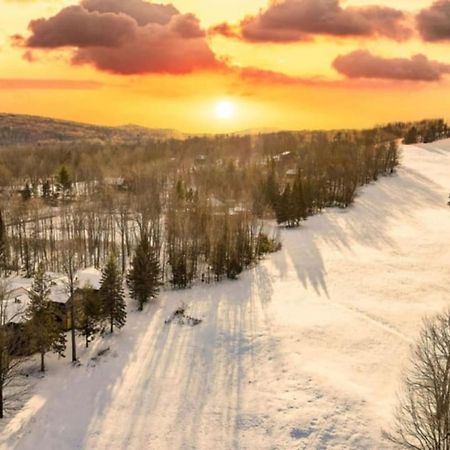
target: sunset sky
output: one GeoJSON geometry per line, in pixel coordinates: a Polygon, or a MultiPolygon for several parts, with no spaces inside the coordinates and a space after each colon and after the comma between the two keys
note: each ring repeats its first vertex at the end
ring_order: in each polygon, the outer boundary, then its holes
{"type": "Polygon", "coordinates": [[[450,0],[372,0],[279,0],[175,0],[161,4],[133,0],[0,0],[0,112],[26,113],[101,124],[118,125],[131,123],[158,128],[172,128],[188,132],[224,132],[256,128],[290,129],[364,127],[387,121],[441,117],[450,118],[450,0]]]}

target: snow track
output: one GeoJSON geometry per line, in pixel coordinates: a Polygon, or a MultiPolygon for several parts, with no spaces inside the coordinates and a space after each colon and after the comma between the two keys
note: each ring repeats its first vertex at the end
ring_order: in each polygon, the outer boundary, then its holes
{"type": "Polygon", "coordinates": [[[450,140],[428,145],[405,147],[402,168],[394,175],[362,189],[354,205],[347,210],[330,210],[308,220],[300,230],[282,231],[283,249],[237,281],[198,287],[182,292],[166,292],[142,314],[130,311],[129,322],[121,334],[98,342],[87,352],[82,351],[82,367],[72,368],[67,361],[50,360],[48,376],[36,383],[23,410],[0,429],[0,448],[23,450],[209,450],[390,449],[382,437],[382,428],[388,428],[403,366],[408,363],[409,345],[415,341],[424,317],[450,307],[450,207],[446,206],[450,189],[450,140]],[[196,327],[163,324],[165,319],[183,302],[189,305],[188,314],[204,320],[196,327]],[[109,346],[110,350],[99,359],[94,356],[109,346]]]}

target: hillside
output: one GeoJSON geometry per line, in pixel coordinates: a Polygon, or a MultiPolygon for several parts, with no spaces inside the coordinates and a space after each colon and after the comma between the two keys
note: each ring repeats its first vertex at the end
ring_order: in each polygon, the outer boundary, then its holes
{"type": "Polygon", "coordinates": [[[349,210],[331,209],[308,220],[300,230],[282,230],[283,249],[236,281],[181,291],[167,291],[141,315],[130,306],[129,324],[118,336],[97,342],[88,353],[81,349],[81,367],[71,367],[67,361],[51,360],[48,376],[37,381],[25,408],[0,431],[0,449],[29,450],[39,448],[54,450],[92,449],[101,450],[188,450],[389,449],[380,432],[390,424],[401,372],[408,359],[409,346],[417,336],[423,318],[450,306],[450,208],[446,205],[449,192],[450,140],[418,146],[405,146],[399,173],[366,187],[349,210]],[[164,325],[165,319],[184,301],[189,307],[189,313],[204,320],[199,326],[164,325]]]}
{"type": "Polygon", "coordinates": [[[175,130],[163,129],[150,129],[133,125],[129,125],[118,127],[107,127],[74,122],[41,117],[34,116],[7,114],[0,113],[0,146],[30,144],[38,142],[54,141],[67,142],[96,140],[126,142],[130,142],[147,138],[182,138],[183,134],[175,130]]]}

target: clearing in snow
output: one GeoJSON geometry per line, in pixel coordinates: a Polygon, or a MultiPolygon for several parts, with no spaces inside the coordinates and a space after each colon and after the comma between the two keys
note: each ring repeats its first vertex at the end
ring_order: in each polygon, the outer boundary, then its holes
{"type": "Polygon", "coordinates": [[[409,346],[417,337],[423,317],[442,311],[450,305],[450,207],[446,205],[450,189],[450,140],[431,144],[404,147],[402,164],[397,174],[362,189],[354,205],[347,210],[332,209],[308,220],[299,230],[282,230],[283,249],[236,281],[197,287],[186,291],[167,291],[141,314],[131,312],[127,326],[117,336],[96,340],[88,352],[81,351],[81,366],[73,367],[66,361],[49,360],[47,377],[36,382],[22,411],[3,426],[0,436],[0,449],[44,450],[182,450],[369,449],[392,448],[382,437],[382,430],[389,426],[402,371],[408,360],[409,346]],[[163,323],[184,303],[188,315],[203,320],[196,326],[163,323]]]}

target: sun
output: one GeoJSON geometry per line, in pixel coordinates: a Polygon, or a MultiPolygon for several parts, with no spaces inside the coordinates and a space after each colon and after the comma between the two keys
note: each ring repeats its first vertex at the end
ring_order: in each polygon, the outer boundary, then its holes
{"type": "Polygon", "coordinates": [[[235,107],[233,103],[227,100],[222,100],[217,103],[215,108],[216,116],[220,119],[229,119],[233,117],[235,113],[235,107]]]}

